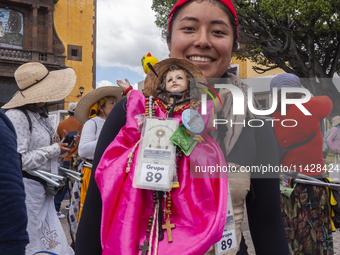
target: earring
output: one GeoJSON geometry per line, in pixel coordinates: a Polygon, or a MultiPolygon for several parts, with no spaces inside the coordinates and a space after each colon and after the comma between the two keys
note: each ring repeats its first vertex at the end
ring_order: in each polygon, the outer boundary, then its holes
{"type": "Polygon", "coordinates": [[[231,58],[229,66],[232,64],[232,60],[231,58]]]}

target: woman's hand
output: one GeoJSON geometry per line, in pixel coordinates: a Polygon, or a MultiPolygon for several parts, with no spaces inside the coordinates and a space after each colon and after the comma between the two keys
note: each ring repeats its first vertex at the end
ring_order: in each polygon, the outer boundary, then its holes
{"type": "MultiPolygon", "coordinates": [[[[127,78],[125,78],[126,83],[125,83],[122,81],[121,80],[117,80],[117,83],[119,86],[123,91],[124,95],[125,95],[124,91],[125,91],[130,87],[132,87],[127,78]]],[[[129,90],[126,95],[127,98],[129,98],[129,96],[132,90],[129,90]]]]}
{"type": "Polygon", "coordinates": [[[124,91],[131,86],[131,85],[128,80],[129,79],[125,78],[126,83],[125,83],[121,80],[117,80],[117,83],[120,88],[124,91]]]}
{"type": "Polygon", "coordinates": [[[76,146],[80,139],[80,135],[78,134],[74,136],[74,138],[72,146],[70,148],[72,149],[76,146]]]}
{"type": "Polygon", "coordinates": [[[60,142],[58,144],[60,148],[60,152],[61,150],[60,155],[61,155],[65,153],[68,153],[70,150],[71,149],[66,146],[69,144],[60,142]]]}
{"type": "MultiPolygon", "coordinates": [[[[61,151],[62,151],[62,147],[68,148],[68,152],[71,148],[72,149],[77,145],[78,141],[79,143],[80,135],[78,134],[74,136],[74,139],[72,145],[70,147],[66,147],[69,145],[66,143],[58,143],[60,147],[61,151]]],[[[67,136],[67,132],[64,128],[63,130],[63,134],[65,138],[67,136]]],[[[66,152],[66,151],[62,152],[61,153],[62,154],[66,152]]]]}

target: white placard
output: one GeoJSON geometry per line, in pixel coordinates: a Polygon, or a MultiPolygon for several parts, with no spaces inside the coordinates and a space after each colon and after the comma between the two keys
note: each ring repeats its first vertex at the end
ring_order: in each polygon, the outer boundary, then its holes
{"type": "Polygon", "coordinates": [[[238,244],[236,239],[235,228],[235,223],[233,209],[232,199],[230,191],[230,186],[228,182],[228,193],[227,212],[226,221],[222,237],[222,239],[218,242],[214,244],[215,254],[216,255],[220,255],[227,254],[232,251],[237,250],[238,250],[238,244]]]}
{"type": "Polygon", "coordinates": [[[231,229],[233,230],[223,232],[223,236],[221,240],[216,244],[218,249],[218,254],[224,254],[237,248],[236,238],[235,229],[231,229]]]}
{"type": "Polygon", "coordinates": [[[158,184],[166,185],[169,178],[169,166],[165,165],[153,164],[147,163],[143,163],[142,165],[140,178],[140,182],[142,183],[151,184],[151,183],[158,184]]]}
{"type": "Polygon", "coordinates": [[[143,189],[167,191],[171,190],[172,182],[176,167],[176,147],[169,139],[178,127],[178,120],[170,119],[163,120],[155,118],[146,118],[143,126],[142,137],[142,141],[139,147],[136,166],[136,170],[134,174],[133,187],[143,189]]]}

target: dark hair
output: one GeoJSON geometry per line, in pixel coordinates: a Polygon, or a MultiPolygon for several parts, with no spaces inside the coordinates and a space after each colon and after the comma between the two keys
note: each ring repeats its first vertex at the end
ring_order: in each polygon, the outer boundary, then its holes
{"type": "Polygon", "coordinates": [[[185,95],[183,99],[186,100],[198,99],[198,90],[196,87],[196,83],[194,77],[184,68],[180,67],[177,65],[171,65],[168,69],[163,75],[162,79],[162,83],[157,87],[156,96],[154,97],[157,97],[161,99],[168,104],[169,100],[169,96],[168,92],[163,91],[158,88],[160,88],[165,90],[166,88],[166,77],[168,73],[168,72],[178,70],[183,70],[188,80],[188,85],[189,91],[185,93],[185,95]]]}
{"type": "Polygon", "coordinates": [[[185,3],[177,9],[174,13],[170,27],[170,31],[166,33],[166,39],[169,44],[171,42],[171,38],[174,21],[175,21],[180,11],[187,5],[194,1],[198,2],[199,3],[206,1],[210,1],[208,2],[214,5],[217,4],[217,6],[221,8],[227,15],[231,24],[233,32],[233,49],[234,51],[237,49],[238,45],[236,38],[237,32],[237,28],[235,20],[235,18],[226,5],[222,2],[218,0],[189,0],[189,1],[185,3]]]}

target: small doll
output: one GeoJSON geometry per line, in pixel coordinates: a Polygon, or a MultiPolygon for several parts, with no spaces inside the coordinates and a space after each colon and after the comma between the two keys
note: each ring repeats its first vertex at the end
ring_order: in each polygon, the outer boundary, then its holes
{"type": "MultiPolygon", "coordinates": [[[[155,74],[152,70],[147,75],[144,84],[144,96],[139,90],[133,90],[128,80],[116,82],[124,92],[128,99],[126,124],[105,151],[97,168],[95,176],[103,201],[101,237],[103,251],[102,255],[109,254],[114,250],[130,254],[146,254],[146,252],[164,254],[204,254],[215,243],[221,239],[226,220],[228,193],[228,182],[226,173],[210,173],[203,170],[210,167],[227,170],[227,166],[222,151],[215,141],[205,132],[210,130],[209,121],[212,113],[221,109],[221,105],[215,106],[212,100],[207,101],[207,114],[201,116],[204,128],[199,134],[202,138],[201,142],[196,143],[189,156],[184,153],[182,147],[178,145],[175,159],[178,182],[178,186],[174,187],[168,192],[137,188],[133,186],[134,176],[138,169],[138,156],[135,155],[140,145],[141,133],[136,116],[144,114],[146,118],[177,119],[179,123],[178,128],[186,129],[183,124],[182,116],[186,109],[200,112],[200,99],[205,87],[203,74],[198,67],[187,60],[171,58],[159,62],[154,65],[155,74]]],[[[220,90],[220,96],[227,94],[228,90],[220,90]]],[[[159,138],[164,134],[163,130],[159,132],[159,138]]],[[[156,159],[152,167],[157,168],[156,159]]]]}

